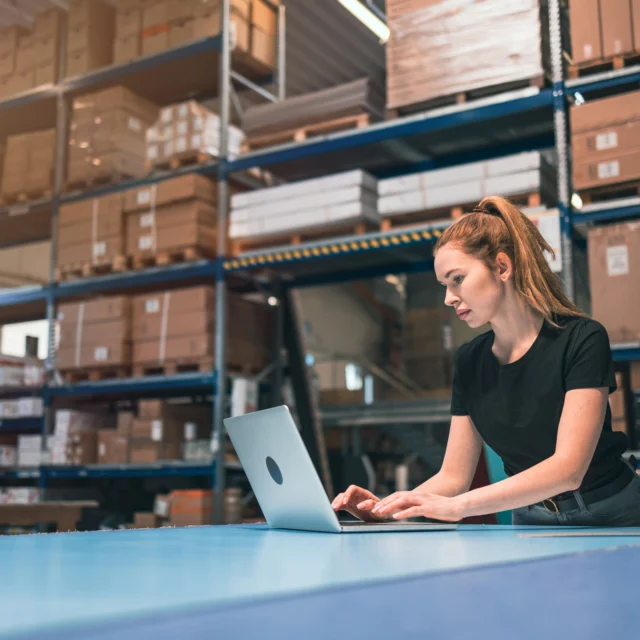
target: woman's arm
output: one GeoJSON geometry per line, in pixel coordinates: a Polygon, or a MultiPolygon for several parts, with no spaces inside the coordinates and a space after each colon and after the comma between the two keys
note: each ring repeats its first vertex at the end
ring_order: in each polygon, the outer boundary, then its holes
{"type": "Polygon", "coordinates": [[[444,459],[440,471],[428,480],[414,489],[415,492],[432,494],[449,497],[453,497],[468,491],[472,483],[482,449],[482,439],[468,416],[452,416],[449,435],[444,459]]]}
{"type": "Polygon", "coordinates": [[[608,398],[608,388],[593,389],[576,389],[567,392],[559,426],[555,453],[551,457],[523,472],[497,483],[451,498],[416,492],[391,500],[393,495],[377,504],[374,514],[395,513],[394,518],[403,518],[421,515],[430,518],[455,521],[466,517],[489,514],[530,505],[561,493],[579,488],[593,456],[602,429],[608,398]]]}

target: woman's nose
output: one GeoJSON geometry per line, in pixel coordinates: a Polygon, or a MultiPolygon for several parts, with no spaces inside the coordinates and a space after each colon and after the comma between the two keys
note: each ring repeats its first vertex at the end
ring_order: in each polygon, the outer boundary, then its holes
{"type": "Polygon", "coordinates": [[[450,306],[454,306],[455,302],[459,300],[457,296],[455,296],[448,288],[445,295],[445,305],[450,306]]]}

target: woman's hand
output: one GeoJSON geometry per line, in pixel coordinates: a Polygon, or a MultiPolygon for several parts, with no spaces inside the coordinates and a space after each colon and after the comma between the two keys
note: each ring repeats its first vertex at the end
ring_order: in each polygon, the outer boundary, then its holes
{"type": "Polygon", "coordinates": [[[338,495],[334,500],[332,506],[335,511],[345,510],[355,517],[366,522],[372,522],[384,520],[390,516],[376,516],[372,514],[372,510],[380,501],[380,499],[367,490],[359,487],[355,485],[351,485],[346,491],[338,495]]]}
{"type": "Polygon", "coordinates": [[[372,516],[381,519],[387,518],[400,519],[419,516],[446,522],[456,522],[462,520],[465,516],[465,510],[464,503],[460,496],[452,498],[421,492],[410,491],[396,493],[378,502],[371,511],[372,516]]]}

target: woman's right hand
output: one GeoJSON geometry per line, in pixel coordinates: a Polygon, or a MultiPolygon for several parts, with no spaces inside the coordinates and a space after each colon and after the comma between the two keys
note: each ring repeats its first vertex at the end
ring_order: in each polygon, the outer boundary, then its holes
{"type": "Polygon", "coordinates": [[[375,522],[384,520],[387,517],[377,516],[371,513],[372,508],[381,500],[369,491],[355,485],[351,485],[345,492],[339,494],[332,503],[332,508],[336,511],[345,510],[355,517],[366,522],[375,522]]]}

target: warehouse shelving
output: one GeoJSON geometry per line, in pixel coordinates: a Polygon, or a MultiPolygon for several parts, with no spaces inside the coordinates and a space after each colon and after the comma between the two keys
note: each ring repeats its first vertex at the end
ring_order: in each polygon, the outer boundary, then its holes
{"type": "Polygon", "coordinates": [[[39,432],[42,427],[42,419],[39,417],[17,417],[15,418],[4,418],[0,419],[0,433],[7,432],[25,432],[30,431],[39,432]]]}

